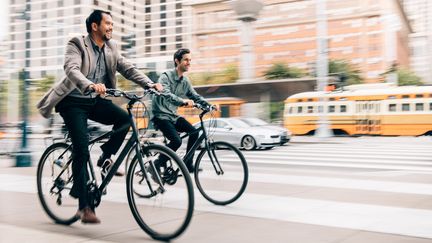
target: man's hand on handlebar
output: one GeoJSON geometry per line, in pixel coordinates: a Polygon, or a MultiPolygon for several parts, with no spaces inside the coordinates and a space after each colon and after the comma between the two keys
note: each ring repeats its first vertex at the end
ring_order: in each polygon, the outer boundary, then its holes
{"type": "Polygon", "coordinates": [[[154,89],[158,91],[162,91],[163,90],[163,86],[159,83],[151,83],[153,84],[149,84],[149,87],[154,89]]]}
{"type": "Polygon", "coordinates": [[[195,104],[193,100],[188,99],[184,99],[183,102],[183,106],[189,108],[195,107],[194,106],[195,104]]]}
{"type": "Polygon", "coordinates": [[[89,90],[90,90],[101,95],[105,95],[106,91],[106,87],[105,85],[101,83],[96,83],[98,84],[92,84],[89,86],[89,90]]]}

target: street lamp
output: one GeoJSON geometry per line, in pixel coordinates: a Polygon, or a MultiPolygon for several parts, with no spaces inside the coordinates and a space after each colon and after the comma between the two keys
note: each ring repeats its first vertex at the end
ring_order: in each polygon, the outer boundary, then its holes
{"type": "Polygon", "coordinates": [[[22,167],[31,166],[32,163],[30,151],[28,150],[27,139],[27,130],[28,108],[28,96],[29,74],[28,70],[29,64],[30,50],[27,50],[27,47],[29,47],[30,41],[29,35],[30,31],[30,12],[29,14],[30,8],[30,3],[28,0],[26,3],[26,9],[22,13],[22,15],[16,17],[25,21],[25,66],[23,72],[22,78],[24,83],[23,82],[22,97],[22,125],[21,123],[22,129],[22,136],[20,150],[16,154],[16,167],[22,167]]]}
{"type": "Polygon", "coordinates": [[[241,21],[242,24],[240,30],[242,47],[241,48],[241,56],[240,77],[240,81],[250,81],[254,78],[255,70],[255,66],[254,59],[252,42],[253,38],[253,31],[252,22],[256,21],[258,16],[259,11],[263,8],[263,4],[257,0],[235,0],[230,2],[231,6],[237,15],[237,19],[241,21]]]}

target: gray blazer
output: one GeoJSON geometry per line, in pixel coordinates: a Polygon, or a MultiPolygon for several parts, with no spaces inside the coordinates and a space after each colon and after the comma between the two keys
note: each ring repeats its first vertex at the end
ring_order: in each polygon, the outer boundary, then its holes
{"type": "MultiPolygon", "coordinates": [[[[61,81],[56,83],[42,98],[38,103],[37,107],[41,115],[46,118],[49,118],[53,109],[59,102],[76,88],[82,93],[84,93],[92,83],[86,77],[90,70],[90,68],[95,68],[96,62],[94,59],[94,52],[89,34],[86,36],[80,36],[72,38],[68,43],[66,49],[64,68],[66,76],[61,81]]],[[[132,63],[128,62],[125,58],[121,56],[115,41],[111,40],[106,42],[106,45],[104,49],[105,61],[107,68],[107,73],[108,79],[106,84],[107,88],[116,88],[116,70],[126,78],[136,83],[144,88],[153,82],[146,76],[136,69],[132,63]]]]}

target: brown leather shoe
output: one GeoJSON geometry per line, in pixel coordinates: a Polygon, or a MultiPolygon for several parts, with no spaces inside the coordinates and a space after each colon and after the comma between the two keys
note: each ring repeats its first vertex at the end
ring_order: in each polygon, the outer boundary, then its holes
{"type": "Polygon", "coordinates": [[[80,218],[82,223],[97,224],[98,224],[101,222],[97,217],[95,213],[90,207],[87,207],[83,209],[78,211],[76,215],[80,218]]]}

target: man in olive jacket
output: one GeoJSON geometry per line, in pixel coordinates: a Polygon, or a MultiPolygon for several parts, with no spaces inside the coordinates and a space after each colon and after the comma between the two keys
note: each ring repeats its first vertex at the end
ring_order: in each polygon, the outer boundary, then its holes
{"type": "Polygon", "coordinates": [[[86,184],[89,177],[86,165],[89,158],[87,120],[90,119],[108,125],[112,125],[115,131],[108,141],[101,146],[103,153],[96,164],[101,167],[102,176],[106,175],[113,163],[110,157],[118,151],[129,129],[129,118],[127,112],[115,105],[109,100],[103,98],[107,88],[116,88],[116,72],[121,73],[126,78],[138,84],[144,88],[154,88],[162,91],[162,85],[153,83],[147,76],[142,74],[129,62],[121,55],[115,42],[111,40],[113,27],[111,13],[100,10],[94,10],[86,20],[87,36],[74,37],[68,42],[66,50],[64,67],[66,78],[55,84],[53,88],[48,91],[37,105],[40,112],[46,118],[50,117],[53,107],[63,117],[65,124],[69,131],[73,146],[72,156],[73,160],[72,166],[74,181],[70,194],[71,196],[79,199],[79,205],[77,215],[83,223],[100,223],[91,205],[86,184]]]}
{"type": "MultiPolygon", "coordinates": [[[[189,70],[191,59],[190,49],[180,48],[174,55],[174,60],[175,68],[164,72],[159,78],[158,83],[162,84],[164,90],[162,96],[153,96],[152,104],[153,122],[156,128],[160,129],[164,136],[169,140],[168,147],[175,151],[181,146],[182,142],[178,132],[185,132],[189,134],[187,149],[187,153],[199,136],[195,129],[185,118],[178,115],[176,110],[180,106],[193,107],[195,102],[205,106],[211,106],[208,102],[194,90],[189,80],[189,79],[183,74],[189,70]]],[[[194,168],[192,159],[184,162],[190,172],[193,172],[194,168]]],[[[165,167],[166,158],[162,157],[158,161],[157,167],[165,167]]]]}

